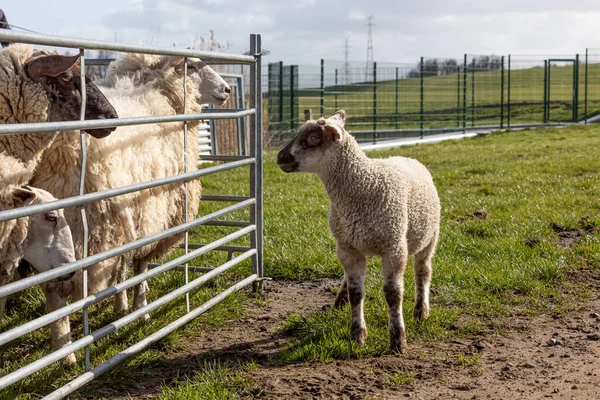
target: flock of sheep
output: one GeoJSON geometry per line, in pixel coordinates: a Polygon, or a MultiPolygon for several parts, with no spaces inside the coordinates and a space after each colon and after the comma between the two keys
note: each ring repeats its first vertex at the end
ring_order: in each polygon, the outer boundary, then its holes
{"type": "MultiPolygon", "coordinates": [[[[329,224],[337,244],[337,255],[346,273],[334,304],[338,307],[350,300],[352,317],[351,336],[361,347],[368,336],[363,311],[365,292],[366,256],[378,255],[382,258],[385,297],[389,308],[390,348],[401,353],[406,347],[406,335],[402,312],[404,277],[408,255],[415,255],[416,319],[426,319],[429,314],[429,293],[433,257],[439,233],[440,204],[432,177],[424,166],[415,160],[399,157],[382,160],[368,158],[345,128],[345,111],[339,111],[329,118],[307,121],[293,140],[278,154],[277,163],[284,172],[309,172],[318,174],[331,201],[329,224]]],[[[105,87],[100,88],[87,79],[86,119],[166,115],[200,112],[200,104],[210,103],[220,105],[228,99],[230,88],[218,74],[200,60],[188,59],[185,91],[183,58],[129,53],[114,61],[109,68],[105,87]]],[[[188,155],[184,157],[184,124],[175,122],[89,131],[85,192],[95,192],[162,178],[195,169],[198,156],[197,138],[190,133],[187,140],[188,155]]],[[[0,117],[3,123],[17,123],[78,120],[81,103],[80,73],[77,58],[37,51],[26,45],[12,44],[0,52],[0,117]]],[[[78,130],[50,134],[0,135],[0,210],[74,196],[79,192],[81,157],[78,130]]],[[[188,182],[189,203],[184,213],[185,184],[177,183],[86,204],[89,233],[89,254],[96,254],[183,223],[195,217],[199,205],[201,186],[198,180],[188,182]]],[[[41,272],[83,257],[83,233],[79,210],[71,208],[0,223],[0,286],[17,279],[17,266],[23,257],[41,272]]],[[[89,293],[93,294],[125,280],[131,264],[136,275],[146,271],[150,260],[167,254],[183,239],[180,234],[99,263],[88,269],[89,293]]],[[[65,306],[69,297],[75,301],[82,297],[82,276],[79,272],[42,284],[48,310],[53,311],[65,306]]],[[[61,348],[71,342],[69,320],[65,317],[50,324],[54,347],[61,348]]],[[[147,283],[143,282],[134,288],[134,309],[146,306],[147,283]]],[[[115,295],[114,310],[124,313],[128,307],[126,292],[115,295]]],[[[64,359],[68,364],[76,363],[74,353],[64,359]]],[[[5,299],[0,299],[0,318],[4,311],[5,299]]],[[[187,123],[191,132],[198,122],[191,121],[187,123]]]]}
{"type": "MultiPolygon", "coordinates": [[[[200,112],[200,104],[222,105],[229,97],[230,87],[215,71],[197,59],[188,60],[184,97],[184,57],[155,56],[139,54],[128,54],[114,62],[109,69],[107,87],[99,88],[90,78],[86,82],[86,119],[103,119],[121,117],[168,115],[200,112]]],[[[21,123],[78,120],[81,106],[80,69],[76,63],[78,58],[36,51],[29,45],[13,44],[0,51],[0,118],[3,123],[21,123]]],[[[96,192],[184,173],[184,140],[183,123],[163,123],[89,131],[85,192],[96,192]]],[[[8,209],[44,201],[75,196],[79,191],[81,156],[78,131],[19,135],[0,135],[0,209],[8,209]]],[[[186,217],[184,211],[185,183],[177,183],[86,204],[89,233],[88,255],[95,254],[183,223],[186,217]]],[[[23,256],[40,272],[82,258],[83,240],[81,216],[77,209],[69,209],[0,223],[0,286],[15,280],[18,263],[23,256]],[[40,229],[39,218],[48,225],[48,229],[40,229]]],[[[166,255],[182,238],[181,233],[97,264],[88,269],[88,291],[92,294],[126,280],[128,265],[132,264],[136,273],[145,272],[149,260],[166,255]]],[[[70,296],[74,301],[82,297],[82,272],[78,272],[73,276],[42,284],[48,310],[53,311],[66,305],[70,296]]],[[[61,348],[71,342],[69,319],[65,316],[50,325],[54,347],[61,348]]],[[[201,187],[197,179],[188,183],[189,199],[186,218],[193,219],[198,209],[201,187]]],[[[190,133],[187,140],[187,170],[196,168],[198,157],[198,139],[190,133]]],[[[143,282],[135,288],[134,307],[138,309],[146,304],[147,283],[143,282]]],[[[125,312],[128,308],[126,292],[115,295],[115,312],[125,312]]],[[[65,360],[69,365],[76,362],[72,353],[65,360]]],[[[0,299],[0,317],[4,311],[5,299],[0,299]]],[[[191,132],[198,121],[190,121],[187,125],[191,132]]]]}

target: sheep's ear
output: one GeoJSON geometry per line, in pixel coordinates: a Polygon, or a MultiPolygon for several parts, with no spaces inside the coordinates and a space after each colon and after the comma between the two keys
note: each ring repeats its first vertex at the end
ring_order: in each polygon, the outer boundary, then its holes
{"type": "Polygon", "coordinates": [[[322,127],[325,133],[332,142],[338,143],[341,141],[342,135],[342,129],[344,128],[341,128],[333,124],[328,124],[322,127]]]}
{"type": "Polygon", "coordinates": [[[180,56],[174,56],[169,58],[169,64],[171,67],[178,68],[183,67],[183,62],[185,58],[186,57],[180,56]]]}
{"type": "Polygon", "coordinates": [[[330,123],[336,124],[337,125],[342,128],[345,128],[346,114],[344,110],[339,110],[326,120],[330,123]]]}
{"type": "Polygon", "coordinates": [[[54,55],[42,55],[37,57],[32,58],[26,62],[28,75],[33,78],[38,78],[44,76],[55,77],[69,70],[79,59],[79,55],[72,56],[54,55]]]}
{"type": "Polygon", "coordinates": [[[13,194],[14,206],[19,207],[24,206],[30,204],[36,197],[36,193],[27,186],[23,186],[25,187],[18,188],[14,190],[13,194]]]}

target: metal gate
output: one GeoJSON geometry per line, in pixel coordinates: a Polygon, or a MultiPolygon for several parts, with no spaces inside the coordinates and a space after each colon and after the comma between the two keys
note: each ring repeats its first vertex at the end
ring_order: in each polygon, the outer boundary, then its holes
{"type": "Polygon", "coordinates": [[[544,77],[544,122],[577,122],[578,118],[578,99],[579,61],[578,56],[574,59],[567,59],[559,58],[545,60],[544,77]]]}
{"type": "MultiPolygon", "coordinates": [[[[249,108],[227,109],[216,109],[204,114],[186,114],[101,120],[83,121],[84,109],[80,121],[16,124],[0,125],[0,134],[25,134],[33,132],[50,132],[62,130],[79,130],[95,128],[169,122],[184,122],[184,136],[188,120],[249,119],[249,144],[248,155],[242,147],[239,154],[226,156],[212,155],[202,156],[200,159],[225,162],[214,166],[148,182],[91,193],[83,193],[83,185],[79,196],[0,212],[0,222],[67,207],[80,207],[84,214],[83,204],[172,183],[186,181],[244,166],[249,166],[248,196],[203,195],[202,201],[226,201],[235,203],[170,229],[79,260],[0,287],[0,298],[9,296],[39,284],[79,270],[84,270],[84,294],[87,285],[85,270],[94,264],[201,225],[213,225],[239,228],[234,232],[208,244],[196,245],[188,244],[186,235],[184,255],[100,292],[87,296],[60,309],[0,333],[0,346],[5,346],[20,337],[43,327],[54,321],[79,311],[83,312],[84,335],[62,349],[53,352],[0,378],[0,391],[45,368],[78,350],[85,349],[85,373],[48,395],[45,399],[59,399],[71,393],[121,362],[128,359],[206,311],[229,295],[251,284],[259,289],[263,276],[263,182],[262,165],[261,36],[256,34],[250,35],[250,55],[239,55],[191,50],[183,50],[112,43],[6,31],[0,31],[0,41],[64,47],[79,49],[82,71],[85,66],[85,50],[94,49],[200,58],[207,62],[247,64],[250,70],[249,78],[250,90],[249,108]],[[178,268],[185,270],[185,281],[181,287],[91,333],[86,315],[88,307],[160,274],[178,268]],[[93,366],[93,361],[90,357],[90,345],[184,294],[188,305],[186,314],[106,361],[93,366]],[[195,309],[189,310],[189,292],[246,259],[252,259],[251,274],[195,309]],[[188,281],[188,261],[214,250],[236,251],[242,253],[215,268],[195,268],[206,273],[195,280],[188,281]],[[235,211],[249,208],[249,218],[245,221],[227,221],[218,219],[235,211]],[[249,236],[250,246],[227,246],[228,241],[249,236]]],[[[85,140],[81,140],[81,156],[85,160],[86,149],[85,140]]],[[[85,74],[81,73],[82,98],[85,94],[85,74]]],[[[82,163],[81,176],[85,180],[85,163],[82,163]]],[[[84,249],[88,239],[84,237],[84,249]]],[[[86,233],[85,218],[82,218],[86,233]]]]}

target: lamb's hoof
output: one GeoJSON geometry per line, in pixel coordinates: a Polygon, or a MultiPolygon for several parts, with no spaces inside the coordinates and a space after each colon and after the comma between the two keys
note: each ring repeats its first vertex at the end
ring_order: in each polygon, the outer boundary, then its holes
{"type": "Polygon", "coordinates": [[[144,314],[144,315],[141,319],[141,321],[145,323],[149,323],[151,318],[149,314],[144,314]]]}
{"type": "Polygon", "coordinates": [[[359,348],[363,348],[365,344],[365,342],[368,336],[367,330],[366,328],[356,327],[351,330],[351,339],[356,342],[359,348]]]}
{"type": "Polygon", "coordinates": [[[338,293],[333,305],[333,308],[338,309],[343,308],[348,302],[348,296],[346,295],[342,295],[338,293]]]}
{"type": "Polygon", "coordinates": [[[429,308],[427,307],[415,307],[414,312],[414,319],[417,321],[423,321],[429,318],[430,312],[429,308]]]}
{"type": "Polygon", "coordinates": [[[399,334],[390,336],[390,350],[394,353],[400,354],[404,354],[408,346],[407,347],[406,335],[404,331],[399,334]]]}
{"type": "Polygon", "coordinates": [[[75,354],[69,354],[68,356],[63,359],[63,362],[66,366],[71,367],[75,367],[76,365],[76,359],[75,354]]]}

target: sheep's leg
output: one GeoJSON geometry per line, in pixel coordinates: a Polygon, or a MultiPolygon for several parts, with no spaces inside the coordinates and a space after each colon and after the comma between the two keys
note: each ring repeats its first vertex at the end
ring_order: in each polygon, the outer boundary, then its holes
{"type": "Polygon", "coordinates": [[[416,299],[415,300],[414,316],[416,320],[424,320],[428,318],[430,310],[429,303],[429,297],[432,269],[432,259],[434,254],[438,236],[436,232],[430,244],[424,249],[418,253],[415,254],[415,263],[414,267],[415,271],[414,275],[416,299]]]}
{"type": "MultiPolygon", "coordinates": [[[[147,305],[146,293],[149,289],[146,281],[143,282],[135,286],[134,291],[134,309],[137,310],[147,305]]],[[[147,261],[143,260],[134,260],[134,271],[136,275],[146,272],[148,269],[148,265],[147,261]]],[[[143,318],[147,322],[150,318],[150,314],[145,314],[143,318]]]]}
{"type": "Polygon", "coordinates": [[[367,336],[367,330],[364,318],[364,303],[365,291],[364,287],[366,271],[366,257],[355,249],[348,247],[343,247],[337,246],[337,255],[344,268],[346,280],[347,289],[351,306],[351,338],[358,343],[358,347],[363,347],[367,336]]]}
{"type": "MultiPolygon", "coordinates": [[[[115,313],[120,314],[126,314],[128,309],[128,304],[127,293],[125,289],[115,295],[114,300],[114,307],[115,313]]],[[[127,265],[125,260],[122,257],[117,264],[116,267],[117,268],[116,275],[117,280],[115,284],[121,283],[127,279],[127,265]]]]}
{"type": "MultiPolygon", "coordinates": [[[[45,283],[42,286],[46,299],[46,305],[48,312],[52,312],[67,305],[67,299],[70,285],[59,283],[55,284],[51,283],[45,283]]],[[[50,328],[52,340],[55,349],[60,349],[70,344],[71,340],[70,322],[68,315],[50,324],[50,328]]],[[[74,352],[65,357],[64,362],[69,365],[76,365],[76,358],[74,352]]]]}
{"type": "Polygon", "coordinates": [[[342,281],[334,302],[334,308],[340,308],[344,306],[348,301],[348,288],[346,274],[344,274],[342,281]]]}
{"type": "Polygon", "coordinates": [[[402,307],[404,287],[404,272],[406,268],[407,260],[407,253],[399,255],[384,255],[382,258],[384,277],[384,284],[383,288],[387,304],[388,303],[390,339],[390,347],[392,351],[402,353],[407,346],[405,328],[402,311],[402,307]]]}

